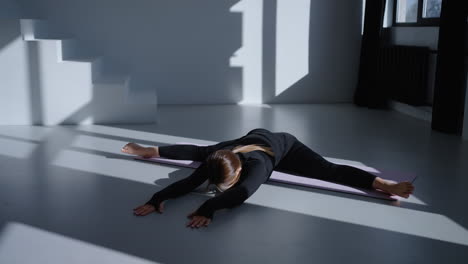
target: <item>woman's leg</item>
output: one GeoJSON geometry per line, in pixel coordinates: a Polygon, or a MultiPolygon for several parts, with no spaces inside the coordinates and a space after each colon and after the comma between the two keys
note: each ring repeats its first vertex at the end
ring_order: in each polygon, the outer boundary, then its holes
{"type": "Polygon", "coordinates": [[[290,150],[277,166],[275,170],[293,174],[296,175],[328,181],[355,187],[374,189],[380,189],[390,193],[399,195],[403,197],[408,197],[412,192],[414,188],[410,183],[405,182],[396,184],[378,177],[368,172],[351,166],[335,164],[328,161],[305,145],[296,139],[290,150]]]}
{"type": "Polygon", "coordinates": [[[320,155],[296,139],[291,148],[284,158],[279,163],[275,170],[281,171],[301,176],[312,178],[363,188],[372,188],[372,184],[376,176],[368,172],[349,166],[335,164],[326,160],[320,155]]]}

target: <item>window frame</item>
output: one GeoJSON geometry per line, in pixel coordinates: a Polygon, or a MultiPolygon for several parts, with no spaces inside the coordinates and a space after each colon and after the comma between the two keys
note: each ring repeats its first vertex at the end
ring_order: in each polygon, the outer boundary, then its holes
{"type": "Polygon", "coordinates": [[[418,0],[417,17],[417,21],[415,22],[397,22],[397,9],[398,1],[400,0],[394,0],[393,3],[393,21],[392,26],[397,27],[438,27],[439,25],[440,17],[436,18],[423,18],[422,15],[423,10],[424,0],[418,0]]]}

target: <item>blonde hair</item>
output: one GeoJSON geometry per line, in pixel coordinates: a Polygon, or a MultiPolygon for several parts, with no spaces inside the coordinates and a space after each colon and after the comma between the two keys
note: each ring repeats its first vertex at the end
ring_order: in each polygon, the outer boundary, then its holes
{"type": "Polygon", "coordinates": [[[270,147],[261,146],[256,144],[251,144],[249,145],[241,146],[237,146],[232,150],[234,154],[235,153],[239,153],[237,152],[244,153],[259,150],[264,152],[271,156],[274,156],[274,153],[270,147]]]}
{"type": "Polygon", "coordinates": [[[266,153],[271,156],[274,156],[274,153],[271,148],[255,144],[248,145],[242,146],[237,146],[230,150],[225,149],[216,151],[209,155],[206,161],[210,171],[210,175],[208,184],[206,188],[208,190],[209,184],[214,184],[219,191],[222,192],[228,189],[237,183],[240,177],[240,173],[236,173],[238,169],[241,169],[241,162],[239,158],[235,153],[247,153],[253,151],[262,151],[266,153]]]}

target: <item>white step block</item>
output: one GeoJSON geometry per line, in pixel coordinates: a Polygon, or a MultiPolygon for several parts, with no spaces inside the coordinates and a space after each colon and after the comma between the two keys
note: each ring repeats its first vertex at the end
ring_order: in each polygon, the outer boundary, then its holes
{"type": "MultiPolygon", "coordinates": [[[[27,55],[27,44],[20,37],[12,40],[0,50],[0,78],[1,82],[0,87],[0,125],[21,125],[30,124],[33,122],[32,117],[33,108],[30,102],[32,95],[30,91],[31,83],[31,75],[28,66],[29,59],[27,55]]],[[[12,27],[13,23],[7,24],[5,23],[0,25],[0,29],[4,27],[12,27]]]]}
{"type": "MultiPolygon", "coordinates": [[[[93,80],[93,64],[85,59],[81,61],[71,61],[65,60],[59,63],[55,60],[57,51],[61,45],[60,41],[39,41],[41,57],[48,59],[41,61],[42,92],[44,107],[44,121],[46,125],[69,124],[105,124],[128,123],[153,123],[156,119],[156,96],[144,96],[145,100],[135,100],[129,101],[129,77],[121,76],[106,76],[93,80]]],[[[99,64],[100,60],[95,61],[99,64]]]]}
{"type": "Polygon", "coordinates": [[[43,123],[46,125],[54,125],[59,124],[75,113],[92,100],[92,96],[91,63],[65,63],[59,61],[61,41],[51,40],[38,42],[39,65],[38,66],[40,74],[41,99],[43,107],[43,123]]]}
{"type": "Polygon", "coordinates": [[[28,41],[36,40],[35,39],[35,19],[20,19],[21,35],[22,33],[23,39],[23,40],[28,41]]]}
{"type": "MultiPolygon", "coordinates": [[[[123,74],[124,68],[114,63],[107,61],[87,50],[75,39],[60,39],[51,28],[47,21],[36,19],[21,19],[19,29],[23,37],[23,44],[18,46],[15,52],[25,56],[26,65],[23,66],[22,74],[14,79],[31,79],[29,84],[20,84],[25,93],[15,93],[15,97],[24,97],[21,104],[25,110],[22,114],[23,118],[14,124],[39,124],[44,125],[83,124],[150,123],[156,122],[157,101],[155,91],[134,92],[139,89],[131,90],[132,83],[130,78],[127,74],[123,74]],[[35,75],[34,80],[29,76],[31,72],[35,75]]],[[[0,123],[12,124],[14,120],[0,116],[0,123]]],[[[19,55],[13,53],[5,57],[10,59],[19,55]]],[[[9,67],[4,76],[13,76],[13,73],[8,73],[9,67]]],[[[13,81],[10,83],[15,84],[20,82],[13,81]]],[[[0,66],[4,65],[0,61],[0,66]]]]}

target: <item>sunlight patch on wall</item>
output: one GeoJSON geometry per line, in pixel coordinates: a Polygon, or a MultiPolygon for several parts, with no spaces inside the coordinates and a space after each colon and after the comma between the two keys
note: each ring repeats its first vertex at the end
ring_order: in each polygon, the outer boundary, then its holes
{"type": "Polygon", "coordinates": [[[264,184],[245,202],[268,207],[332,220],[347,223],[391,231],[420,237],[448,242],[468,246],[468,231],[463,227],[444,215],[394,206],[346,198],[337,196],[292,189],[264,184]]]}
{"type": "Polygon", "coordinates": [[[93,244],[68,237],[25,224],[14,222],[8,222],[0,234],[0,263],[20,263],[24,264],[35,263],[61,264],[64,263],[117,263],[144,264],[157,263],[134,256],[93,244]]]}
{"type": "Polygon", "coordinates": [[[58,62],[57,52],[61,49],[62,41],[49,40],[37,42],[38,69],[38,74],[40,77],[41,96],[43,119],[43,123],[47,125],[55,125],[59,124],[83,108],[84,106],[89,105],[93,98],[93,86],[91,78],[92,72],[91,63],[87,62],[58,62]]]}
{"type": "Polygon", "coordinates": [[[27,57],[24,51],[26,45],[20,37],[16,37],[4,46],[0,48],[0,78],[1,82],[0,89],[1,94],[0,99],[1,110],[0,115],[0,125],[19,125],[31,123],[31,107],[28,99],[31,93],[31,92],[28,86],[29,79],[27,74],[28,70],[27,57]]]}
{"type": "Polygon", "coordinates": [[[309,73],[309,35],[310,13],[310,0],[277,0],[276,48],[276,88],[275,95],[277,96],[286,90],[309,73]]]}
{"type": "Polygon", "coordinates": [[[230,60],[230,67],[242,67],[242,80],[243,100],[238,104],[258,104],[262,103],[262,56],[263,34],[263,0],[242,0],[230,8],[230,12],[235,13],[242,13],[242,47],[234,53],[230,60]]]}
{"type": "Polygon", "coordinates": [[[366,0],[362,0],[362,9],[361,24],[361,35],[363,35],[364,27],[365,14],[365,10],[366,0]]]}

